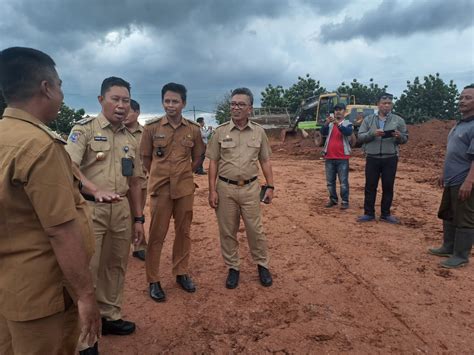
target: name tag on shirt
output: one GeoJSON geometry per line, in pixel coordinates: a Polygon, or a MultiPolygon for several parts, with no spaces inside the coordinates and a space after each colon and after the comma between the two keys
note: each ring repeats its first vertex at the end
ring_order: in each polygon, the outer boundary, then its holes
{"type": "Polygon", "coordinates": [[[94,141],[103,141],[103,142],[107,141],[107,137],[103,136],[94,136],[94,141]]]}

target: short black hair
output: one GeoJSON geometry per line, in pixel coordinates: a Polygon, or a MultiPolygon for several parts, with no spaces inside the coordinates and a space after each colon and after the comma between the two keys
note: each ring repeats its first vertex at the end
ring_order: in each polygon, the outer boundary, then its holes
{"type": "Polygon", "coordinates": [[[245,95],[249,97],[251,106],[253,105],[253,101],[254,101],[253,95],[250,89],[246,88],[247,87],[243,87],[241,88],[237,88],[232,91],[231,96],[232,97],[236,95],[245,95]]]}
{"type": "Polygon", "coordinates": [[[379,102],[383,99],[388,99],[393,100],[393,95],[387,92],[382,92],[384,93],[379,94],[377,98],[377,102],[379,102]]]}
{"type": "Polygon", "coordinates": [[[196,122],[201,123],[199,122],[204,122],[204,117],[198,117],[196,120],[196,122]]]}
{"type": "Polygon", "coordinates": [[[163,102],[165,94],[168,90],[169,91],[179,94],[183,102],[185,103],[187,98],[187,90],[185,86],[181,84],[171,82],[164,85],[161,91],[161,97],[163,102]]]}
{"type": "Polygon", "coordinates": [[[0,89],[7,103],[26,100],[35,95],[42,81],[47,80],[50,84],[58,76],[55,67],[55,63],[51,57],[45,53],[32,48],[20,47],[11,47],[0,51],[0,89]]]}
{"type": "Polygon", "coordinates": [[[130,83],[121,78],[112,76],[107,78],[103,80],[101,87],[101,96],[105,96],[105,94],[112,86],[125,87],[128,91],[130,95],[131,89],[130,83]]]}
{"type": "Polygon", "coordinates": [[[468,85],[463,88],[465,89],[474,89],[474,83],[469,85],[468,85]]]}
{"type": "Polygon", "coordinates": [[[130,101],[130,105],[131,109],[135,112],[140,111],[140,105],[136,100],[132,99],[130,101]]]}

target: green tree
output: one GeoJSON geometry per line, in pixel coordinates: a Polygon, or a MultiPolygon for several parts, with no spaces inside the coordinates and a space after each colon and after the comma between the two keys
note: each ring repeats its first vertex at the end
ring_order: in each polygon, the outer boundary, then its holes
{"type": "Polygon", "coordinates": [[[268,85],[261,94],[262,96],[261,106],[268,108],[283,108],[289,106],[284,97],[285,90],[279,85],[275,87],[270,84],[268,85]]]}
{"type": "Polygon", "coordinates": [[[394,109],[404,117],[408,123],[417,123],[424,122],[430,119],[435,118],[445,120],[458,118],[459,114],[457,110],[457,102],[459,97],[459,93],[456,86],[452,80],[447,84],[442,80],[438,72],[434,75],[429,75],[424,77],[424,82],[420,81],[419,77],[415,77],[413,83],[407,80],[407,87],[403,92],[399,100],[396,101],[394,109]]]}
{"type": "Polygon", "coordinates": [[[325,88],[320,86],[320,82],[315,80],[307,73],[304,77],[298,77],[298,82],[286,89],[279,85],[275,87],[269,84],[261,94],[262,96],[262,107],[286,107],[290,113],[295,113],[303,100],[309,97],[319,95],[326,92],[325,88]]]}
{"type": "Polygon", "coordinates": [[[340,93],[345,93],[355,96],[356,104],[376,105],[378,97],[387,90],[387,85],[380,87],[378,84],[374,83],[373,78],[370,78],[369,85],[362,84],[355,79],[348,85],[343,81],[340,86],[336,89],[340,93]]]}
{"type": "Polygon", "coordinates": [[[230,120],[231,116],[230,111],[230,106],[231,92],[228,92],[223,96],[221,100],[217,102],[216,107],[216,121],[220,124],[230,120]]]}
{"type": "Polygon", "coordinates": [[[322,94],[326,92],[325,88],[320,86],[320,82],[315,80],[311,78],[309,74],[304,77],[298,77],[298,82],[292,85],[289,89],[285,90],[283,97],[287,104],[288,111],[292,113],[296,112],[302,101],[307,98],[312,96],[316,96],[322,94]]]}
{"type": "Polygon", "coordinates": [[[82,119],[85,113],[84,109],[75,110],[62,103],[60,110],[56,119],[48,125],[52,129],[59,133],[67,136],[70,132],[75,123],[79,120],[82,119]]]}

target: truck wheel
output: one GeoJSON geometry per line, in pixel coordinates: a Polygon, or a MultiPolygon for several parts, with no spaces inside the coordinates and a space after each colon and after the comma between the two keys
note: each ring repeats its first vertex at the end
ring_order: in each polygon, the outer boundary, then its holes
{"type": "Polygon", "coordinates": [[[316,146],[318,147],[322,147],[324,144],[324,140],[325,140],[320,131],[315,131],[314,134],[314,141],[316,146]]]}

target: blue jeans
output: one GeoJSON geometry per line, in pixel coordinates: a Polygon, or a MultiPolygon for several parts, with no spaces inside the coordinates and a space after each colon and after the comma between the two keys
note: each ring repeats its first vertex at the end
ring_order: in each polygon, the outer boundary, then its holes
{"type": "Polygon", "coordinates": [[[336,190],[336,176],[338,176],[340,184],[340,192],[342,203],[349,203],[349,183],[348,179],[349,171],[349,159],[326,159],[325,162],[326,176],[328,192],[329,192],[330,200],[336,203],[338,202],[338,198],[336,190]]]}

